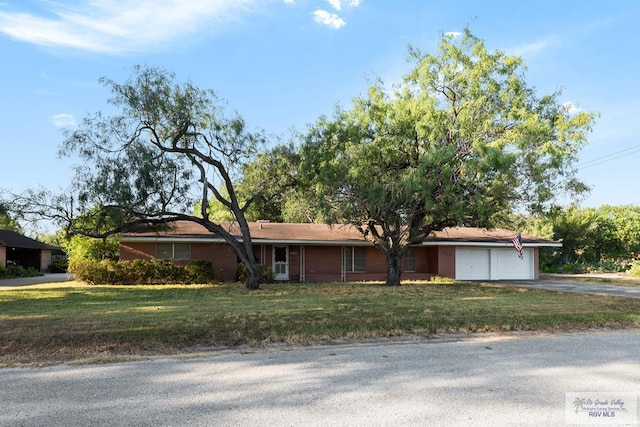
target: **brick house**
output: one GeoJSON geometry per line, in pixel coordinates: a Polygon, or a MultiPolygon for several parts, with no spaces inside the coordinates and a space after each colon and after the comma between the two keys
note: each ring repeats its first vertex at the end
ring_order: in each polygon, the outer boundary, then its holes
{"type": "MultiPolygon", "coordinates": [[[[254,253],[259,263],[273,267],[276,279],[303,282],[384,280],[386,276],[386,261],[383,254],[370,243],[364,240],[356,228],[338,225],[275,223],[260,221],[250,224],[254,253]]],[[[561,247],[559,243],[522,234],[524,250],[522,260],[513,248],[511,240],[516,233],[502,229],[489,230],[474,228],[449,228],[437,233],[409,249],[402,262],[402,280],[427,279],[433,275],[466,280],[534,280],[538,278],[539,247],[561,247]]],[[[120,260],[163,258],[184,262],[192,260],[207,260],[228,281],[236,280],[238,260],[234,251],[221,238],[195,223],[180,220],[169,231],[128,233],[120,238],[120,260]]],[[[234,235],[239,235],[236,224],[230,223],[225,225],[234,235]]]]}

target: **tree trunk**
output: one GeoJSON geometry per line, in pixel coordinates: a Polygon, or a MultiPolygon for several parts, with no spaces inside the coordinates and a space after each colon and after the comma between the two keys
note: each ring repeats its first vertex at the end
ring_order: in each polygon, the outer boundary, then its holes
{"type": "Polygon", "coordinates": [[[252,253],[251,254],[247,254],[243,246],[241,246],[236,252],[242,263],[244,265],[246,277],[245,281],[245,285],[248,290],[256,290],[260,289],[260,267],[258,263],[255,259],[252,253]]]}
{"type": "Polygon", "coordinates": [[[246,281],[246,288],[250,290],[256,290],[260,289],[260,275],[259,266],[257,262],[253,259],[246,263],[245,264],[246,272],[247,276],[246,281]]]}
{"type": "Polygon", "coordinates": [[[401,267],[402,251],[390,251],[386,253],[387,265],[387,271],[386,286],[400,286],[401,276],[401,267]]]}

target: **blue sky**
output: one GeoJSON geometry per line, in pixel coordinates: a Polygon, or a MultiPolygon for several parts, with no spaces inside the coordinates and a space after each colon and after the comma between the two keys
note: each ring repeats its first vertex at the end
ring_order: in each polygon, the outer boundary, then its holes
{"type": "Polygon", "coordinates": [[[56,190],[68,186],[73,161],[56,157],[63,127],[72,127],[90,112],[104,110],[109,93],[97,80],[104,76],[120,82],[128,77],[134,64],[159,66],[175,72],[179,78],[216,91],[253,126],[285,139],[292,128],[302,131],[322,114],[331,114],[336,102],[348,108],[351,98],[366,92],[367,79],[379,75],[387,84],[398,80],[410,68],[406,60],[408,43],[433,53],[443,32],[460,32],[466,25],[491,48],[525,58],[528,82],[542,94],[562,88],[561,102],[601,114],[580,159],[579,176],[594,188],[582,206],[640,204],[640,70],[640,4],[637,0],[595,1],[538,1],[324,0],[0,0],[0,51],[3,57],[0,84],[0,187],[17,192],[40,186],[56,190]]]}

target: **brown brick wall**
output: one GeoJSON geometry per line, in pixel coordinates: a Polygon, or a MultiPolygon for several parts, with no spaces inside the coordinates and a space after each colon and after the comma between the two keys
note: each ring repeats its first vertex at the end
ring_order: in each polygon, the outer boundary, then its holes
{"type": "Polygon", "coordinates": [[[437,250],[437,268],[435,273],[443,277],[455,278],[455,247],[451,246],[441,246],[436,248],[437,250]]]}
{"type": "Polygon", "coordinates": [[[156,243],[138,242],[120,242],[120,260],[131,261],[135,259],[143,259],[148,260],[154,258],[156,254],[156,243]]]}
{"type": "MultiPolygon", "coordinates": [[[[427,279],[435,274],[445,277],[455,278],[455,247],[449,246],[431,247],[416,247],[416,272],[402,272],[402,279],[407,280],[427,279]]],[[[330,281],[339,281],[341,277],[341,246],[304,246],[304,252],[305,280],[309,282],[330,281]]],[[[191,259],[211,261],[214,269],[221,273],[221,278],[226,281],[236,280],[237,270],[237,256],[229,245],[222,243],[191,243],[191,259]]],[[[382,281],[386,279],[386,261],[384,255],[374,247],[368,247],[366,251],[366,273],[347,273],[346,277],[347,281],[382,281]]],[[[123,242],[120,247],[120,259],[125,260],[132,260],[137,258],[148,259],[155,257],[156,251],[156,243],[123,242]]],[[[295,281],[300,280],[300,263],[301,249],[299,245],[291,245],[289,249],[289,272],[290,280],[295,281]]],[[[272,245],[254,245],[254,253],[257,260],[268,266],[272,266],[272,245]]],[[[539,249],[534,248],[535,265],[538,265],[539,249]]],[[[538,278],[537,269],[534,276],[538,278]]]]}
{"type": "MultiPolygon", "coordinates": [[[[196,260],[203,260],[211,262],[214,269],[220,272],[222,280],[231,281],[236,280],[237,268],[237,258],[232,248],[228,245],[220,243],[191,243],[190,248],[191,259],[196,260]]],[[[120,244],[120,259],[130,261],[136,259],[151,259],[156,257],[156,243],[152,242],[124,242],[120,244]]]]}

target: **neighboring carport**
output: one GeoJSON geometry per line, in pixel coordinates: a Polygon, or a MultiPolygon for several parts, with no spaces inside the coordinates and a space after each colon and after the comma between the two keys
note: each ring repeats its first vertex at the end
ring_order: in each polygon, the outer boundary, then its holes
{"type": "Polygon", "coordinates": [[[18,265],[24,268],[33,268],[40,272],[45,272],[50,266],[52,262],[52,252],[58,248],[37,241],[10,230],[0,230],[0,266],[9,266],[18,265]]]}

